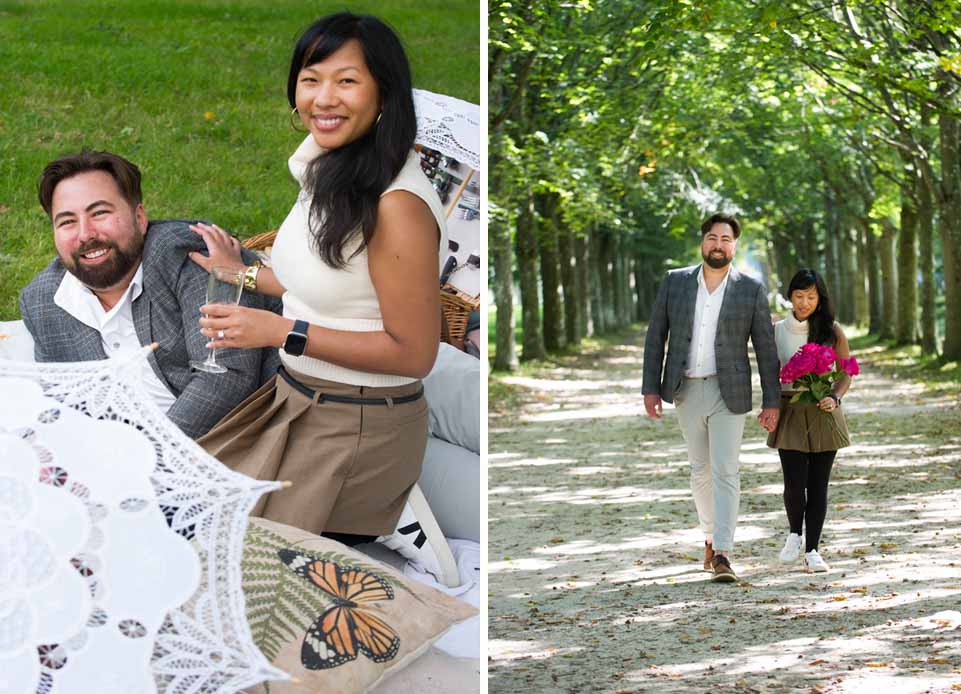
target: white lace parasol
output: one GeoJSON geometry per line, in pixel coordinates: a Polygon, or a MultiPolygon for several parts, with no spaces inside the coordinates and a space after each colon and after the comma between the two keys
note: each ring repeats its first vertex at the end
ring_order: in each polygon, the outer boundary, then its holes
{"type": "Polygon", "coordinates": [[[232,693],[269,679],[288,679],[287,675],[271,666],[253,643],[245,617],[240,564],[248,514],[262,493],[281,487],[279,483],[255,481],[229,470],[188,438],[155,406],[140,383],[140,370],[149,348],[127,359],[61,364],[0,361],[0,693],[21,694],[232,693]]]}
{"type": "Polygon", "coordinates": [[[428,148],[436,150],[461,162],[478,171],[481,167],[480,156],[480,109],[477,105],[452,97],[414,88],[413,94],[418,126],[416,142],[428,148]]]}

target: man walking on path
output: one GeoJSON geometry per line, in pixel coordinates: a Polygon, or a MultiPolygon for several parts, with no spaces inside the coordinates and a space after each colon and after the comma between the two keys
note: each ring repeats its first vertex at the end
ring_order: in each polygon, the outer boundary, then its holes
{"type": "Polygon", "coordinates": [[[739,452],[746,414],[752,409],[751,369],[746,348],[749,336],[756,354],[762,388],[762,408],[758,418],[762,427],[771,432],[777,427],[780,395],[779,366],[766,290],[759,281],[739,273],[731,265],[741,228],[735,218],[716,213],[701,225],[703,264],[671,271],[659,287],[648,328],[644,354],[642,390],[647,416],[658,419],[662,412],[662,400],[675,404],[691,467],[691,485],[701,528],[705,535],[704,569],[712,571],[714,581],[731,582],[738,580],[728,560],[732,550],[739,503],[739,452]],[[665,345],[669,341],[665,363],[665,345]]]}

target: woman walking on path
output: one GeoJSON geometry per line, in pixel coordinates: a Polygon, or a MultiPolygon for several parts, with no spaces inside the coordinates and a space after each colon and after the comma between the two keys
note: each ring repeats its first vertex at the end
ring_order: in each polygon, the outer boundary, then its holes
{"type": "MultiPolygon", "coordinates": [[[[767,446],[778,449],[784,481],[784,503],[791,530],[779,555],[782,562],[795,562],[804,550],[803,561],[807,572],[827,572],[828,566],[817,550],[827,510],[828,485],[837,450],[850,444],[846,423],[840,408],[842,398],[850,386],[850,376],[844,375],[834,383],[832,393],[815,404],[790,401],[795,392],[791,383],[783,384],[780,415],[777,428],[768,435],[767,446]]],[[[785,319],[775,324],[775,337],[780,363],[785,365],[804,344],[811,343],[834,348],[839,364],[850,355],[849,345],[842,329],[834,320],[834,310],[824,282],[818,273],[810,269],[800,269],[790,281],[787,294],[793,309],[785,319]]]]}

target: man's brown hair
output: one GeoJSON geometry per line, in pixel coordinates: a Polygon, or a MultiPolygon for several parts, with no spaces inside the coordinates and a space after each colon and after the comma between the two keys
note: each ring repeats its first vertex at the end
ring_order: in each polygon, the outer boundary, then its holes
{"type": "Polygon", "coordinates": [[[702,237],[716,224],[727,224],[732,228],[735,240],[739,238],[741,231],[739,223],[733,216],[724,215],[719,213],[713,215],[703,222],[701,226],[701,231],[702,237]]]}
{"type": "Polygon", "coordinates": [[[141,183],[141,175],[138,167],[120,156],[107,152],[84,150],[77,154],[65,156],[49,163],[45,168],[38,184],[39,202],[48,216],[52,218],[52,198],[56,187],[61,181],[79,174],[94,171],[103,171],[111,175],[123,196],[133,209],[142,202],[141,183]]]}

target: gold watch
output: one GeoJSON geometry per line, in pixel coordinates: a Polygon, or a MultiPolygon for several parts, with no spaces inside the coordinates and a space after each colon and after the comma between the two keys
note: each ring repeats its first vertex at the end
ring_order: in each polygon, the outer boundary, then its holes
{"type": "Polygon", "coordinates": [[[243,285],[245,290],[256,291],[257,287],[257,278],[259,271],[263,264],[260,260],[256,260],[254,263],[246,268],[244,275],[243,285]]]}

